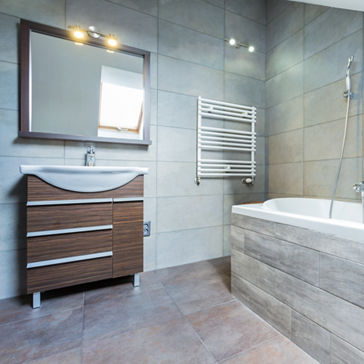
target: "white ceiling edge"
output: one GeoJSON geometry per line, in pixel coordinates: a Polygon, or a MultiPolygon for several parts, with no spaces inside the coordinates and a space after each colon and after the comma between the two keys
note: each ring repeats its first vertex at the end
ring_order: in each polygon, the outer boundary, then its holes
{"type": "Polygon", "coordinates": [[[359,11],[364,11],[364,1],[362,0],[299,0],[301,1],[295,0],[290,0],[288,1],[302,2],[317,5],[321,5],[329,7],[334,7],[338,8],[354,10],[359,11]]]}

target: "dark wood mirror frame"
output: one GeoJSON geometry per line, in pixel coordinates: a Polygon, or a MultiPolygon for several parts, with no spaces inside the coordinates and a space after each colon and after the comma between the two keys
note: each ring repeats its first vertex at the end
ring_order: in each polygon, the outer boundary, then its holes
{"type": "MultiPolygon", "coordinates": [[[[30,77],[31,73],[30,64],[30,33],[34,32],[73,41],[68,30],[62,29],[28,21],[22,19],[20,25],[20,122],[18,136],[28,138],[54,139],[110,143],[124,144],[143,145],[147,146],[151,144],[150,135],[150,52],[143,50],[123,45],[115,49],[116,52],[127,53],[144,58],[144,87],[145,97],[143,113],[144,115],[143,139],[139,140],[135,139],[124,139],[101,137],[87,137],[63,134],[52,133],[34,132],[30,131],[30,87],[30,77]]],[[[108,49],[102,40],[89,38],[82,43],[101,48],[108,49]]]]}

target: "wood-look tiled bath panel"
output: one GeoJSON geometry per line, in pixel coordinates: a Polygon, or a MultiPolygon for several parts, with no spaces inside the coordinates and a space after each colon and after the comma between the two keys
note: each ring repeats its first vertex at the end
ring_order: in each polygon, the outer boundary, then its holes
{"type": "Polygon", "coordinates": [[[325,234],[302,228],[249,217],[233,213],[232,220],[232,293],[253,310],[321,363],[341,362],[337,358],[343,357],[345,350],[348,356],[353,358],[353,363],[359,362],[355,358],[364,357],[364,327],[358,323],[364,322],[364,311],[362,303],[364,288],[363,270],[364,256],[363,243],[341,239],[325,234]],[[333,342],[346,342],[346,344],[333,346],[333,342]]]}

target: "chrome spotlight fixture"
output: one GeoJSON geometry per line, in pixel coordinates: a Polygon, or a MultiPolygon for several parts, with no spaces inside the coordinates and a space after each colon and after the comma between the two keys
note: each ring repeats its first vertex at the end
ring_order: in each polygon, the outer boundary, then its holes
{"type": "Polygon", "coordinates": [[[97,29],[93,26],[89,26],[87,30],[78,25],[72,25],[68,27],[70,30],[72,36],[78,43],[82,42],[86,40],[87,36],[96,39],[100,39],[104,41],[106,46],[109,48],[114,49],[118,47],[119,43],[118,39],[117,38],[114,34],[104,34],[96,30],[97,29]]]}
{"type": "Polygon", "coordinates": [[[252,53],[255,51],[255,47],[252,45],[239,42],[234,38],[228,38],[224,40],[231,46],[237,48],[243,47],[248,49],[249,52],[252,53]]]}

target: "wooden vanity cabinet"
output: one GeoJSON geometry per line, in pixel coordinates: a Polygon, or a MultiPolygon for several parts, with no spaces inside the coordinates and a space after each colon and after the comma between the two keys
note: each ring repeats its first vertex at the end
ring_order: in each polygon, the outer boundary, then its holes
{"type": "Polygon", "coordinates": [[[53,289],[105,279],[131,275],[135,275],[137,284],[138,278],[138,273],[143,271],[143,176],[138,176],[127,184],[114,190],[92,193],[81,193],[64,190],[51,185],[34,176],[27,176],[27,292],[33,294],[33,307],[40,306],[40,292],[53,289]]]}

